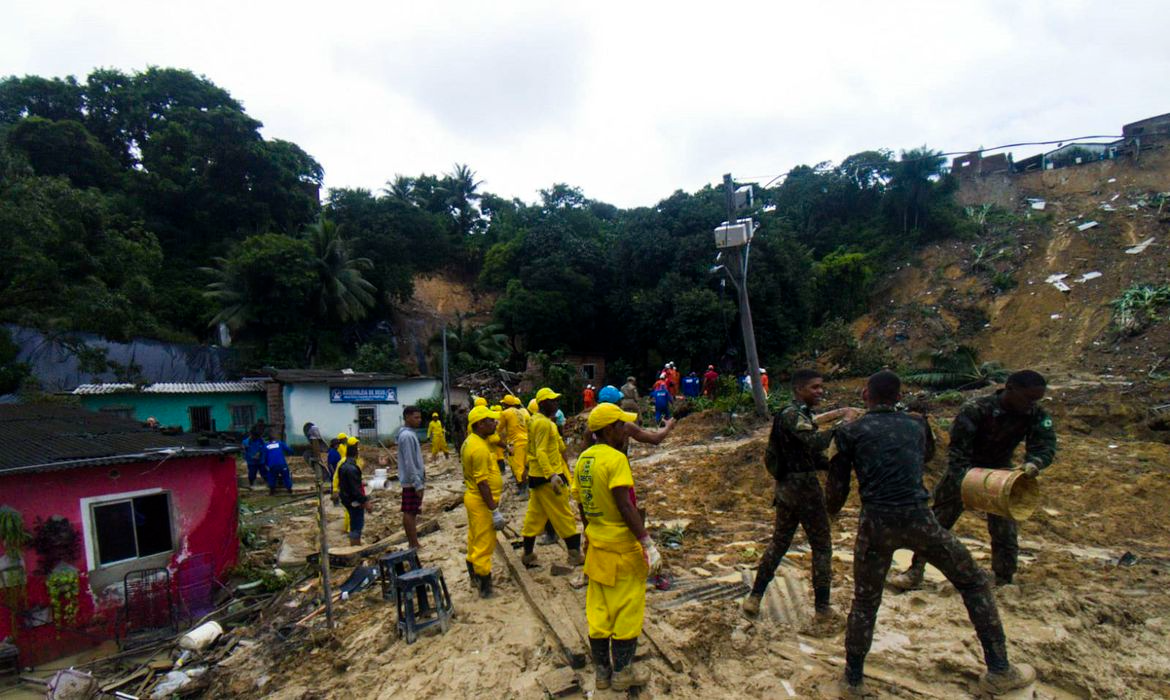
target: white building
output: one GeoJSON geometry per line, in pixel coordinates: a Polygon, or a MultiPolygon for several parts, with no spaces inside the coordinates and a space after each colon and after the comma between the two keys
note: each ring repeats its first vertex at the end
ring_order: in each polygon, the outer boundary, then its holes
{"type": "Polygon", "coordinates": [[[429,377],[406,377],[392,374],[328,370],[273,370],[267,387],[269,420],[274,425],[284,427],[287,441],[291,444],[304,443],[302,427],[307,422],[315,423],[327,438],[341,432],[355,436],[367,443],[379,441],[389,445],[403,422],[402,409],[424,399],[434,399],[440,396],[442,384],[440,379],[429,377]]]}

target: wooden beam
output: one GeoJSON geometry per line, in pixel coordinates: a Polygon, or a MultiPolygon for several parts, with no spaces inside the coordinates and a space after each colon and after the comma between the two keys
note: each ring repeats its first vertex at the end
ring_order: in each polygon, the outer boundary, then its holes
{"type": "MultiPolygon", "coordinates": [[[[353,566],[363,559],[373,557],[386,551],[392,547],[404,544],[407,540],[405,532],[400,532],[369,545],[353,545],[342,547],[329,547],[329,561],[332,566],[353,566]]],[[[419,537],[437,532],[440,528],[438,520],[430,520],[419,524],[417,531],[419,537]]],[[[307,556],[306,560],[311,564],[318,563],[321,554],[314,552],[307,556]]]]}
{"type": "Polygon", "coordinates": [[[655,622],[647,619],[643,623],[643,635],[663,660],[676,672],[684,672],[684,663],[681,657],[674,648],[664,641],[664,636],[655,622]]]}
{"type": "Polygon", "coordinates": [[[588,656],[588,642],[582,638],[569,617],[573,614],[584,614],[584,610],[576,611],[569,611],[560,599],[552,597],[532,579],[523,565],[517,561],[509,543],[502,534],[497,534],[497,545],[494,555],[502,559],[516,581],[529,604],[552,634],[570,666],[575,669],[585,667],[588,656]]]}

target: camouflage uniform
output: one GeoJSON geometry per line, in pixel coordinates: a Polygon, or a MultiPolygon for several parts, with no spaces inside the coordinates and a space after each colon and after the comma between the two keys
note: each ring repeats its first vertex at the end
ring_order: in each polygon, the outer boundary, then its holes
{"type": "Polygon", "coordinates": [[[898,549],[910,549],[940,570],[960,593],[984,651],[985,660],[990,670],[1002,673],[1009,668],[1004,634],[988,579],[955,535],[941,526],[927,505],[928,494],[922,483],[923,465],[934,453],[929,428],[921,417],[896,411],[890,406],[878,406],[863,417],[836,430],[837,453],[830,467],[829,512],[838,511],[848,495],[851,472],[857,472],[862,505],[854,556],[854,597],[846,632],[846,674],[850,683],[860,683],[865,656],[871,646],[874,626],[893,552],[898,549]]]}
{"type": "Polygon", "coordinates": [[[809,408],[802,403],[793,402],[774,418],[765,460],[776,479],[773,505],[777,508],[772,540],[760,562],[752,590],[753,596],[762,596],[775,574],[776,569],[787,552],[798,525],[802,526],[812,550],[813,565],[812,572],[817,610],[828,608],[831,582],[832,545],[829,520],[823,492],[815,471],[827,469],[827,461],[823,453],[833,439],[834,430],[820,431],[809,408]]]}
{"type": "MultiPolygon", "coordinates": [[[[932,509],[941,526],[951,529],[964,510],[961,494],[961,483],[969,468],[1011,469],[1014,449],[1024,441],[1026,450],[1024,461],[1035,463],[1042,471],[1052,463],[1056,450],[1056,438],[1051,417],[1037,405],[1030,413],[1018,414],[1006,411],[999,402],[1002,391],[970,401],[961,407],[952,426],[947,471],[934,488],[932,509]]],[[[1018,545],[1018,527],[1014,520],[987,513],[987,522],[992,551],[992,569],[999,579],[1010,582],[1017,569],[1018,545]]],[[[916,558],[913,566],[922,566],[922,562],[916,558]]]]}

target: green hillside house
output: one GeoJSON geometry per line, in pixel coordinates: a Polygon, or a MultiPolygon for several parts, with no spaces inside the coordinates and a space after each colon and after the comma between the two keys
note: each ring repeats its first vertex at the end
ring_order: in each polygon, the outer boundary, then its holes
{"type": "Polygon", "coordinates": [[[258,420],[267,421],[267,406],[264,380],[243,380],[226,382],[193,382],[138,385],[126,383],[84,384],[71,391],[87,410],[118,415],[144,422],[153,416],[163,427],[177,426],[188,432],[244,432],[258,420]]]}

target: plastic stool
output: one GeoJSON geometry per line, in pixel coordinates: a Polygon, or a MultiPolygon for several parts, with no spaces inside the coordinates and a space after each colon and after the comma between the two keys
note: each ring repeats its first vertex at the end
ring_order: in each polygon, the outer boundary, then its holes
{"type": "Polygon", "coordinates": [[[449,628],[453,608],[442,571],[437,568],[420,568],[404,573],[396,579],[397,612],[398,616],[397,631],[400,637],[405,637],[407,643],[412,644],[416,641],[419,632],[437,624],[444,634],[449,628]],[[428,592],[433,598],[434,616],[428,614],[431,607],[428,603],[428,592]]]}
{"type": "Polygon", "coordinates": [[[379,576],[383,600],[390,600],[395,598],[396,580],[408,571],[419,569],[421,565],[416,550],[412,549],[398,552],[393,552],[378,558],[379,576]]]}

